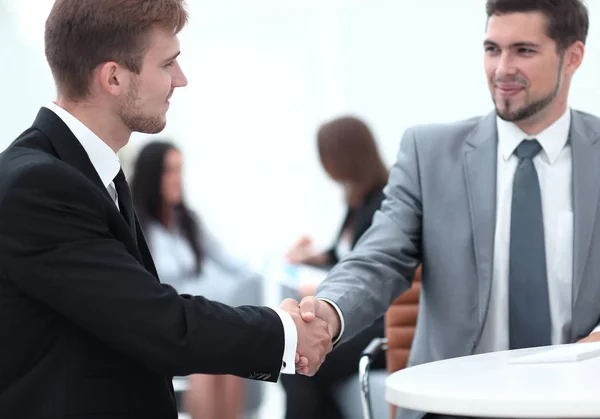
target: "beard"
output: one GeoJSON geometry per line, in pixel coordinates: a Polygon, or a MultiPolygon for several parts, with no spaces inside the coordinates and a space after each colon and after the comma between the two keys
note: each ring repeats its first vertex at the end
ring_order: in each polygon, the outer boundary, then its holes
{"type": "Polygon", "coordinates": [[[526,103],[519,108],[511,109],[511,103],[509,98],[503,99],[503,103],[504,107],[502,111],[499,109],[496,100],[496,110],[499,117],[504,120],[510,122],[518,122],[530,119],[548,106],[558,94],[559,84],[557,84],[555,88],[551,93],[540,99],[532,102],[526,103]]]}
{"type": "Polygon", "coordinates": [[[166,127],[166,121],[164,117],[144,114],[138,106],[139,98],[139,88],[134,78],[131,89],[126,94],[124,101],[121,105],[118,113],[123,123],[130,131],[148,134],[156,134],[161,132],[166,127]]]}
{"type": "Polygon", "coordinates": [[[521,107],[515,108],[512,107],[510,98],[501,99],[503,106],[502,111],[498,106],[498,102],[494,97],[493,99],[496,109],[497,114],[502,120],[510,122],[518,122],[527,120],[535,116],[549,105],[557,96],[561,86],[560,79],[561,81],[563,57],[561,56],[557,73],[557,80],[553,90],[545,96],[532,102],[525,102],[521,107]]]}

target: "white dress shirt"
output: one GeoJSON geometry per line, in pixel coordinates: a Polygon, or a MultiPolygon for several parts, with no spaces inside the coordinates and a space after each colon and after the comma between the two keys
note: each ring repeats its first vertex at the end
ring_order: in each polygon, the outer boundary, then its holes
{"type": "Polygon", "coordinates": [[[481,340],[476,352],[481,353],[509,349],[508,301],[509,297],[509,262],[510,228],[513,181],[519,159],[514,152],[523,139],[537,139],[543,150],[533,159],[540,185],[544,228],[548,290],[551,320],[551,344],[560,344],[568,342],[572,311],[573,219],[572,192],[572,155],[571,146],[568,140],[571,118],[570,110],[567,110],[557,121],[537,135],[527,135],[515,125],[497,118],[498,137],[496,222],[494,246],[492,284],[489,306],[481,340]]]}
{"type": "Polygon", "coordinates": [[[85,125],[64,109],[52,102],[46,106],[46,107],[55,113],[67,126],[81,144],[98,174],[103,184],[108,190],[115,203],[117,203],[117,196],[113,181],[117,175],[121,167],[119,159],[116,153],[103,141],[85,125]]]}
{"type": "MultiPolygon", "coordinates": [[[[121,167],[119,159],[116,153],[103,141],[84,124],[64,109],[52,102],[45,106],[57,115],[68,127],[83,147],[100,178],[118,208],[118,199],[113,180],[117,175],[121,167]]],[[[294,322],[290,314],[283,310],[278,308],[274,308],[283,323],[285,342],[281,373],[291,374],[295,374],[295,357],[297,346],[297,330],[294,322]]]]}

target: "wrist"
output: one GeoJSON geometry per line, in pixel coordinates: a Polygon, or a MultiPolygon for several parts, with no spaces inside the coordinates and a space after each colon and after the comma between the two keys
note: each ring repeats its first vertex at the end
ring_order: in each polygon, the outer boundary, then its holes
{"type": "Polygon", "coordinates": [[[339,335],[341,326],[337,311],[331,304],[326,301],[322,301],[325,308],[328,327],[329,327],[329,332],[332,339],[335,340],[339,335]]]}

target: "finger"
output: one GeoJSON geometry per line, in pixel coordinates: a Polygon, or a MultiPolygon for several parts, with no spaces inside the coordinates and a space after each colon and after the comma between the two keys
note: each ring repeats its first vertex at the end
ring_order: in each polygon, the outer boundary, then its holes
{"type": "Polygon", "coordinates": [[[316,312],[317,306],[318,301],[313,296],[303,298],[300,304],[300,309],[303,320],[308,322],[313,320],[316,316],[316,312]]]}
{"type": "Polygon", "coordinates": [[[308,365],[296,365],[296,372],[299,374],[304,375],[308,375],[309,373],[309,369],[308,365]]]}
{"type": "Polygon", "coordinates": [[[318,358],[312,360],[308,362],[305,366],[301,367],[302,374],[308,376],[313,376],[317,370],[319,366],[318,361],[319,363],[318,358]]]}
{"type": "Polygon", "coordinates": [[[300,355],[297,353],[296,352],[295,359],[295,364],[298,364],[300,360],[300,355]]]}
{"type": "Polygon", "coordinates": [[[288,299],[283,300],[279,307],[280,308],[288,311],[297,310],[298,308],[298,302],[295,300],[290,298],[286,298],[288,299]]]}
{"type": "Polygon", "coordinates": [[[308,365],[308,360],[304,357],[300,357],[300,361],[297,363],[295,365],[296,370],[301,369],[299,368],[307,367],[308,365]]]}

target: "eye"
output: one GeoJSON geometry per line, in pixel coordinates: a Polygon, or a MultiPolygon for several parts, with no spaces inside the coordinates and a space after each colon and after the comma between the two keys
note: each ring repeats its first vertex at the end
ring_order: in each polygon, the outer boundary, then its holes
{"type": "Polygon", "coordinates": [[[520,53],[518,54],[531,55],[533,54],[537,51],[527,48],[519,48],[518,52],[520,53]]]}
{"type": "Polygon", "coordinates": [[[175,64],[175,60],[173,60],[171,61],[164,66],[166,67],[171,67],[175,64]]]}
{"type": "Polygon", "coordinates": [[[485,53],[490,54],[494,54],[498,52],[499,52],[499,50],[496,46],[490,45],[486,45],[484,51],[485,49],[485,53]]]}

